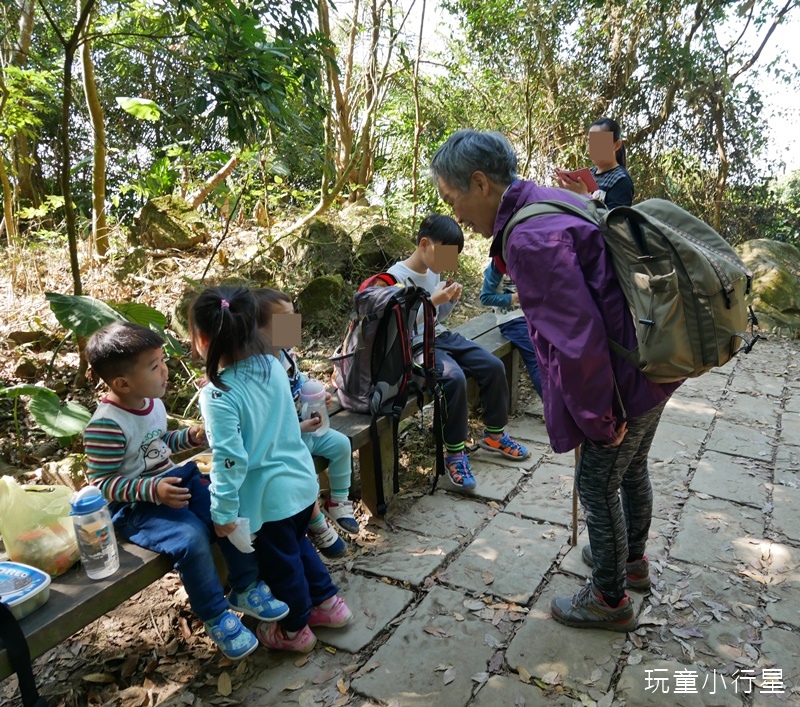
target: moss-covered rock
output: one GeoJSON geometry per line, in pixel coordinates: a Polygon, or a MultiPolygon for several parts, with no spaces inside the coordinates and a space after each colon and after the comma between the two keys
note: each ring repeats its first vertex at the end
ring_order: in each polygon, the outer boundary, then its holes
{"type": "Polygon", "coordinates": [[[303,316],[304,323],[321,324],[335,320],[341,309],[342,305],[343,279],[341,275],[335,274],[314,278],[297,296],[298,309],[303,316]]]}
{"type": "Polygon", "coordinates": [[[745,242],[736,249],[740,256],[754,274],[753,291],[751,297],[751,303],[762,328],[780,327],[796,332],[800,331],[800,249],[792,245],[768,239],[756,239],[745,242]]]}
{"type": "Polygon", "coordinates": [[[122,282],[126,279],[129,274],[138,274],[143,271],[147,263],[147,251],[142,245],[131,247],[122,257],[115,261],[114,266],[114,276],[117,281],[122,282]]]}
{"type": "Polygon", "coordinates": [[[406,257],[414,250],[414,240],[407,233],[394,231],[390,226],[377,224],[363,233],[355,252],[355,262],[361,278],[384,270],[397,261],[406,257]]]}
{"type": "Polygon", "coordinates": [[[352,268],[353,242],[349,235],[344,231],[321,219],[315,219],[303,228],[301,235],[291,243],[286,254],[290,263],[304,269],[313,277],[336,274],[347,276],[352,268]]]}
{"type": "Polygon", "coordinates": [[[150,248],[161,249],[175,248],[181,250],[186,250],[209,240],[208,228],[197,211],[192,208],[190,204],[177,195],[166,195],[152,199],[145,204],[139,216],[135,219],[131,235],[134,244],[140,243],[150,248]]]}

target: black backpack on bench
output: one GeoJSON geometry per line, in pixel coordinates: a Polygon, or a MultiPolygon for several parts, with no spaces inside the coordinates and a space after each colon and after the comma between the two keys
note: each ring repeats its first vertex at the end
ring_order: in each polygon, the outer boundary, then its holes
{"type": "Polygon", "coordinates": [[[19,688],[22,698],[23,707],[47,707],[47,703],[39,694],[35,682],[32,670],[30,654],[27,641],[16,619],[8,606],[0,601],[0,637],[4,643],[11,666],[18,676],[19,688]]]}
{"type": "Polygon", "coordinates": [[[421,288],[400,286],[391,274],[381,273],[365,280],[354,295],[354,309],[349,327],[343,342],[331,359],[335,367],[334,380],[342,406],[347,410],[372,415],[370,429],[373,447],[378,513],[385,514],[386,507],[377,420],[379,416],[392,415],[394,460],[393,481],[395,494],[399,491],[399,460],[398,437],[400,417],[411,395],[416,395],[421,411],[426,392],[434,398],[434,434],[436,441],[436,479],[444,473],[441,415],[441,392],[436,378],[434,344],[435,332],[435,309],[427,292],[421,288]],[[420,312],[424,323],[422,342],[412,347],[413,335],[420,312]]]}

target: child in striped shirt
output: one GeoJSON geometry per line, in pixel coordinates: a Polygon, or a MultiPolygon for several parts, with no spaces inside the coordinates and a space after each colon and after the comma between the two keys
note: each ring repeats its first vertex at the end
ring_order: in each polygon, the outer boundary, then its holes
{"type": "Polygon", "coordinates": [[[171,459],[171,453],[206,444],[204,428],[199,425],[177,431],[167,431],[166,410],[161,399],[166,391],[168,375],[161,337],[150,329],[122,320],[103,327],[88,342],[84,354],[91,367],[110,388],[83,433],[90,482],[100,488],[109,503],[116,532],[131,542],[174,559],[193,610],[204,623],[205,629],[227,658],[238,661],[256,649],[259,641],[230,609],[267,621],[277,621],[289,613],[288,605],[275,599],[266,584],[258,579],[254,565],[226,538],[217,539],[211,518],[209,489],[193,461],[176,468],[171,459]],[[217,540],[228,569],[228,579],[232,589],[226,600],[212,556],[211,542],[217,540]]]}

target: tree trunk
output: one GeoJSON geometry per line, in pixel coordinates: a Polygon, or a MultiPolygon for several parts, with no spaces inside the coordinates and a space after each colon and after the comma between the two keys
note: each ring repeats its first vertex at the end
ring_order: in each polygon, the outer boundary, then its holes
{"type": "MultiPolygon", "coordinates": [[[[13,212],[13,194],[2,153],[0,151],[0,183],[2,184],[3,200],[3,218],[9,246],[16,236],[16,225],[13,212]]],[[[2,115],[8,100],[9,92],[6,86],[0,71],[0,115],[2,115]]]]}
{"type": "MultiPolygon", "coordinates": [[[[729,160],[726,147],[724,112],[724,96],[717,95],[713,100],[713,104],[716,148],[719,161],[715,191],[713,215],[713,228],[719,232],[721,227],[721,215],[729,168],[729,160]]],[[[722,91],[721,85],[717,90],[722,91]]]]}
{"type": "MultiPolygon", "coordinates": [[[[81,60],[83,72],[83,86],[94,137],[92,196],[92,239],[98,255],[102,256],[106,254],[109,248],[105,201],[106,193],[106,161],[107,151],[104,121],[104,112],[99,100],[89,42],[87,36],[91,20],[88,20],[81,35],[82,39],[81,60]]],[[[81,9],[81,0],[77,0],[79,17],[81,9]]]]}
{"type": "MultiPolygon", "coordinates": [[[[30,145],[27,135],[21,132],[13,137],[13,161],[17,177],[20,199],[29,203],[35,209],[41,205],[41,196],[39,190],[34,183],[30,145]]],[[[32,39],[32,32],[34,24],[34,16],[35,0],[16,0],[20,14],[18,27],[19,35],[11,57],[11,64],[18,67],[22,67],[27,63],[32,39]]]]}
{"type": "Polygon", "coordinates": [[[419,72],[421,56],[423,32],[426,8],[426,0],[422,0],[422,5],[418,37],[417,54],[413,74],[413,90],[415,117],[412,160],[412,233],[416,228],[418,185],[418,169],[421,133],[422,133],[422,122],[419,92],[419,72]]]}
{"type": "Polygon", "coordinates": [[[208,196],[234,169],[238,163],[239,159],[239,154],[234,154],[225,165],[213,175],[210,179],[206,181],[202,188],[191,197],[189,201],[193,208],[198,208],[208,196]]]}

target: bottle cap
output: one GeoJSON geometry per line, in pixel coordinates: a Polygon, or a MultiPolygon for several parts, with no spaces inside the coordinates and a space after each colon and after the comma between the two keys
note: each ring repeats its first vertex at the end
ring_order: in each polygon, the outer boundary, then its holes
{"type": "Polygon", "coordinates": [[[105,504],[105,500],[99,489],[92,485],[85,487],[75,494],[70,500],[71,510],[70,515],[83,515],[95,512],[101,510],[105,504]]]}
{"type": "Polygon", "coordinates": [[[326,391],[323,385],[318,381],[311,379],[307,379],[302,385],[300,391],[300,397],[303,402],[309,402],[319,400],[324,400],[326,391]]]}

